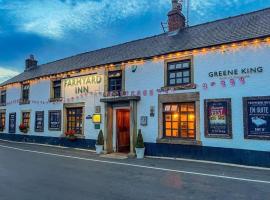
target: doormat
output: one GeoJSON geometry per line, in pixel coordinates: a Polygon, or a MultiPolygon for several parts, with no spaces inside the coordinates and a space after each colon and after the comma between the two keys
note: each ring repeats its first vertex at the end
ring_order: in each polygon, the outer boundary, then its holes
{"type": "Polygon", "coordinates": [[[119,153],[109,153],[111,154],[106,154],[99,156],[103,158],[120,159],[121,160],[129,158],[128,157],[128,155],[127,154],[119,153]]]}

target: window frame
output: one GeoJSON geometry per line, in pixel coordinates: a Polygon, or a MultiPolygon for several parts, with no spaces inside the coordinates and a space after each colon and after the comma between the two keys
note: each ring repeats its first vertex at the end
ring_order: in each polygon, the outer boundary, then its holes
{"type": "Polygon", "coordinates": [[[29,104],[30,102],[30,84],[28,83],[23,83],[21,87],[21,102],[19,103],[24,104],[29,104]],[[28,98],[25,98],[25,94],[27,97],[28,98]],[[27,92],[27,96],[26,94],[25,92],[27,92]],[[25,88],[26,87],[28,88],[25,88]]]}
{"type": "Polygon", "coordinates": [[[31,123],[31,112],[29,111],[22,111],[21,114],[21,124],[25,125],[26,126],[30,129],[31,123]],[[26,119],[24,114],[29,114],[27,118],[26,116],[26,119]]]}
{"type": "MultiPolygon", "coordinates": [[[[116,70],[114,71],[108,71],[108,84],[107,91],[110,92],[121,92],[123,89],[123,74],[122,70],[116,70]],[[120,89],[116,90],[117,89],[111,90],[111,80],[118,81],[116,80],[120,81],[120,89]],[[121,74],[117,77],[110,77],[111,74],[117,74],[115,73],[119,73],[121,74]]],[[[117,85],[116,83],[114,87],[117,87],[117,85]]]]}
{"type": "Polygon", "coordinates": [[[56,79],[58,80],[52,80],[52,84],[51,88],[52,90],[51,95],[51,99],[61,99],[62,97],[62,80],[60,79],[56,79]],[[59,96],[56,96],[56,89],[59,89],[59,96]]]}
{"type": "Polygon", "coordinates": [[[84,129],[84,115],[83,113],[84,111],[83,107],[69,107],[71,108],[66,108],[66,129],[67,131],[71,130],[75,130],[77,135],[83,135],[84,129]],[[78,117],[81,123],[81,127],[78,127],[76,121],[78,117]],[[74,116],[69,113],[69,111],[71,111],[74,110],[75,112],[74,116]],[[71,121],[70,122],[69,117],[74,117],[74,122],[73,120],[71,121]],[[81,110],[80,116],[77,112],[77,110],[81,110]],[[75,125],[73,127],[72,123],[73,121],[75,125]],[[79,133],[77,132],[77,128],[79,129],[79,133]]]}
{"type": "Polygon", "coordinates": [[[6,112],[0,112],[0,126],[1,128],[1,124],[2,126],[2,129],[0,128],[0,132],[3,132],[6,128],[6,112]],[[4,123],[3,125],[2,122],[3,120],[4,122],[4,123]]]}
{"type": "Polygon", "coordinates": [[[163,125],[163,136],[161,136],[165,139],[173,139],[188,140],[195,141],[197,138],[197,130],[196,125],[197,121],[196,110],[196,102],[194,101],[190,102],[188,102],[164,103],[162,106],[163,125]],[[192,122],[193,122],[193,129],[189,129],[188,125],[190,121],[188,120],[189,116],[189,111],[181,111],[181,105],[185,105],[185,103],[187,107],[192,104],[193,106],[194,111],[193,112],[194,118],[192,122]],[[167,114],[171,115],[171,131],[176,130],[178,131],[178,136],[173,136],[172,137],[173,133],[171,133],[171,136],[167,136],[166,133],[166,115],[169,115],[167,114]],[[177,105],[178,108],[177,111],[164,111],[164,109],[166,105],[177,105]],[[182,134],[181,122],[183,122],[187,123],[187,132],[186,137],[183,137],[182,134]],[[187,117],[187,121],[181,121],[181,115],[184,113],[186,113],[187,117]],[[176,113],[178,113],[178,119],[179,120],[175,121],[172,120],[173,116],[176,113]],[[173,129],[173,122],[177,122],[178,123],[178,127],[177,129],[173,129]],[[189,137],[189,130],[193,130],[194,131],[193,135],[195,136],[193,137],[189,137]]]}
{"type": "Polygon", "coordinates": [[[0,95],[0,106],[5,106],[6,105],[7,95],[7,90],[1,90],[0,95]],[[4,99],[4,101],[2,100],[4,99]],[[3,97],[4,95],[4,98],[3,97]]]}
{"type": "Polygon", "coordinates": [[[175,60],[166,62],[166,86],[171,87],[180,86],[184,85],[191,84],[193,79],[192,78],[193,74],[192,69],[192,60],[191,58],[187,58],[185,59],[179,60],[175,60]],[[182,68],[176,69],[178,68],[173,69],[169,69],[170,65],[183,64],[188,62],[189,66],[190,67],[182,68]],[[170,78],[171,73],[175,73],[174,74],[178,73],[181,72],[182,74],[182,76],[178,78],[181,79],[182,79],[182,83],[177,83],[177,78],[177,77],[171,78],[171,76],[170,78]],[[183,76],[183,73],[185,72],[187,71],[189,72],[189,76],[183,76]],[[188,78],[190,80],[186,83],[184,83],[183,80],[184,78],[188,78]],[[171,79],[175,79],[175,83],[173,84],[170,83],[170,81],[171,79]]]}

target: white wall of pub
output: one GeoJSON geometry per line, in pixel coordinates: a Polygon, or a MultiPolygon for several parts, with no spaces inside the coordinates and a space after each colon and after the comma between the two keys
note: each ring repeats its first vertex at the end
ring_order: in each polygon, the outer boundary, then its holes
{"type": "MultiPolygon", "coordinates": [[[[247,47],[232,51],[209,53],[202,55],[194,55],[194,79],[198,87],[193,90],[184,90],[176,91],[177,93],[200,92],[200,132],[202,144],[207,146],[256,150],[265,151],[270,151],[270,141],[244,139],[243,120],[243,112],[242,97],[259,96],[270,96],[270,86],[269,82],[270,72],[269,60],[270,50],[269,46],[262,46],[257,48],[253,47],[247,47]],[[204,133],[204,99],[214,99],[215,98],[232,98],[232,123],[233,139],[215,139],[205,138],[204,133]],[[264,69],[263,73],[251,75],[246,81],[245,85],[240,85],[237,80],[234,87],[228,85],[224,88],[219,84],[214,87],[209,86],[212,81],[220,83],[220,78],[212,78],[208,76],[209,72],[222,70],[239,69],[249,67],[255,67],[261,65],[264,69]],[[208,89],[202,87],[202,83],[208,83],[208,89]]],[[[8,115],[13,112],[17,112],[17,134],[21,134],[18,129],[21,119],[21,111],[26,110],[31,110],[31,125],[29,135],[33,135],[59,137],[63,134],[62,131],[48,131],[48,110],[63,110],[63,103],[49,104],[35,104],[23,105],[13,104],[2,108],[6,110],[6,133],[8,130],[8,115]],[[44,133],[34,133],[35,111],[45,111],[44,133]]],[[[125,73],[125,86],[127,91],[149,90],[153,89],[155,90],[164,86],[164,61],[154,62],[147,61],[144,65],[138,67],[136,72],[132,72],[131,67],[127,67],[125,73]]],[[[145,96],[142,95],[141,100],[138,104],[138,128],[142,129],[145,142],[150,142],[155,143],[158,136],[158,95],[155,91],[153,96],[149,95],[145,96]],[[140,116],[148,116],[148,126],[140,126],[140,116]],[[155,116],[150,118],[150,107],[155,106],[155,116]]],[[[42,100],[47,101],[50,96],[50,81],[41,81],[40,83],[31,86],[30,95],[30,100],[42,100]]],[[[95,106],[102,106],[102,117],[104,118],[104,104],[99,101],[101,96],[96,96],[93,100],[93,96],[89,96],[78,100],[78,102],[86,102],[85,115],[93,115],[95,106]]],[[[96,139],[99,131],[94,129],[94,124],[89,120],[85,119],[85,138],[90,139],[96,139]]],[[[7,90],[7,102],[16,99],[20,99],[20,87],[7,90]]],[[[101,125],[102,130],[104,127],[104,121],[101,125]]]]}

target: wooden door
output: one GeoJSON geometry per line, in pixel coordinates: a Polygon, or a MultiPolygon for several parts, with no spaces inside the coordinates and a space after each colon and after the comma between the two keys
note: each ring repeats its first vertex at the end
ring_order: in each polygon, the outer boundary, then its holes
{"type": "Polygon", "coordinates": [[[118,111],[117,109],[116,116],[117,120],[116,121],[117,141],[117,151],[120,152],[129,152],[130,150],[130,111],[127,109],[119,109],[118,111]]]}

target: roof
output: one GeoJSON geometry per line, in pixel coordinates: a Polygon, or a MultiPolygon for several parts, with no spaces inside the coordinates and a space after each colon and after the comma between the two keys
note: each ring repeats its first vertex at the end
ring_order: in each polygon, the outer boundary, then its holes
{"type": "Polygon", "coordinates": [[[40,65],[36,68],[32,70],[24,72],[16,76],[1,84],[0,87],[11,83],[20,82],[43,76],[66,72],[83,68],[122,62],[130,60],[146,58],[181,51],[189,50],[206,47],[241,41],[270,36],[270,8],[266,9],[257,11],[250,13],[228,18],[202,24],[184,28],[176,34],[172,36],[166,33],[117,45],[110,47],[84,53],[69,57],[45,64],[40,65]]]}

